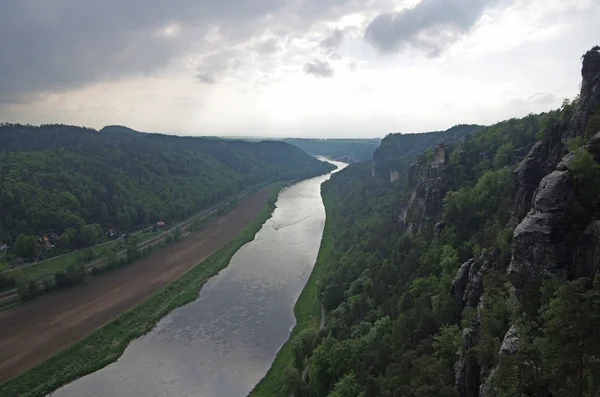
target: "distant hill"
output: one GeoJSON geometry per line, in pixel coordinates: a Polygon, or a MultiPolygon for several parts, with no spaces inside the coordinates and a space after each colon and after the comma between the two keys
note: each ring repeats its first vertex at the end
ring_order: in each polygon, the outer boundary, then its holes
{"type": "Polygon", "coordinates": [[[88,128],[64,125],[41,125],[0,124],[0,243],[12,243],[20,233],[39,236],[45,233],[69,233],[71,244],[79,245],[81,228],[87,224],[98,224],[102,226],[126,230],[160,220],[170,221],[184,218],[227,197],[254,185],[276,180],[302,178],[326,172],[331,166],[313,158],[294,146],[281,142],[250,142],[142,133],[120,126],[108,126],[99,131],[88,128]]]}
{"type": "Polygon", "coordinates": [[[102,128],[99,132],[102,133],[127,133],[138,134],[142,132],[140,132],[125,126],[115,125],[110,125],[102,128]]]}
{"type": "Polygon", "coordinates": [[[310,154],[327,157],[348,162],[355,162],[370,161],[380,142],[380,138],[370,139],[314,139],[292,138],[287,138],[282,141],[296,146],[310,154]]]}
{"type": "Polygon", "coordinates": [[[389,134],[382,140],[380,145],[375,152],[373,157],[375,174],[379,176],[388,177],[390,169],[396,169],[401,171],[405,169],[428,149],[434,148],[437,144],[458,142],[463,141],[465,137],[474,133],[484,127],[479,125],[457,125],[447,130],[423,133],[413,133],[407,134],[397,133],[389,134]]]}

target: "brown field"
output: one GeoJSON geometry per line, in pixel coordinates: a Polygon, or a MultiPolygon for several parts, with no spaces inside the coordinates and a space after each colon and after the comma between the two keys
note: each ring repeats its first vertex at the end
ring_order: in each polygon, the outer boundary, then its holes
{"type": "Polygon", "coordinates": [[[48,294],[35,301],[24,304],[0,313],[0,383],[36,365],[98,328],[124,311],[132,307],[197,264],[230,240],[258,215],[268,198],[268,191],[264,189],[242,200],[237,207],[224,216],[212,220],[199,231],[195,232],[159,251],[133,263],[94,278],[91,283],[48,294]]]}

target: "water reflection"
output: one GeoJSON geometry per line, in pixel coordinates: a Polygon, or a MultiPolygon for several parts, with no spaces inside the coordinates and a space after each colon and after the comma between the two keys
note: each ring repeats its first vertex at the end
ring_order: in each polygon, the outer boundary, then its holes
{"type": "MultiPolygon", "coordinates": [[[[325,221],[325,213],[320,194],[320,184],[330,176],[321,176],[295,184],[280,193],[275,211],[252,242],[247,244],[236,253],[228,267],[206,283],[196,301],[176,310],[166,317],[148,334],[132,342],[118,361],[97,372],[80,379],[56,391],[55,396],[188,396],[201,397],[246,396],[265,374],[279,349],[287,339],[295,323],[293,307],[308,277],[315,262],[325,221]]],[[[339,167],[345,167],[343,163],[334,162],[339,167]]]]}

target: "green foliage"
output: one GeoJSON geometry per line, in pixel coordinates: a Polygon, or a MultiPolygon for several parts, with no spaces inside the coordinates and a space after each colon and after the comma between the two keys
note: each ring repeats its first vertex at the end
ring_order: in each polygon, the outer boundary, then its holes
{"type": "Polygon", "coordinates": [[[575,154],[571,167],[575,180],[575,185],[577,197],[581,205],[583,205],[583,211],[586,212],[598,210],[600,202],[600,165],[589,152],[582,150],[578,150],[575,154]]]}
{"type": "Polygon", "coordinates": [[[68,267],[65,272],[57,272],[54,276],[54,285],[58,288],[67,288],[80,283],[83,282],[87,275],[86,268],[81,262],[77,264],[73,264],[68,267]]]}
{"type": "Polygon", "coordinates": [[[339,381],[335,385],[333,391],[327,397],[361,397],[365,396],[363,389],[358,382],[354,373],[350,373],[344,377],[339,381]]]}
{"type": "Polygon", "coordinates": [[[123,232],[162,220],[172,222],[183,219],[232,195],[254,186],[280,180],[289,180],[328,172],[332,166],[318,161],[296,147],[280,142],[251,142],[172,136],[131,132],[125,134],[112,127],[99,132],[91,129],[61,125],[43,125],[38,127],[15,124],[0,124],[0,208],[0,241],[7,242],[14,241],[19,234],[35,235],[68,233],[70,247],[83,248],[97,239],[86,225],[98,224],[105,228],[115,228],[123,232]]]}
{"type": "Polygon", "coordinates": [[[590,117],[586,126],[585,131],[585,136],[586,138],[590,138],[594,136],[596,134],[600,132],[600,105],[598,109],[591,117],[590,117]]]}
{"type": "Polygon", "coordinates": [[[596,355],[600,350],[600,338],[598,338],[598,329],[600,329],[600,277],[592,284],[591,279],[582,278],[567,283],[558,289],[553,298],[543,309],[544,331],[546,343],[544,347],[545,360],[553,379],[554,396],[576,396],[580,397],[596,395],[600,382],[600,364],[596,355]]]}
{"type": "Polygon", "coordinates": [[[578,137],[574,137],[567,140],[567,147],[569,151],[573,151],[577,149],[585,144],[585,138],[581,136],[576,136],[578,137]]]}
{"type": "Polygon", "coordinates": [[[31,258],[35,256],[37,244],[34,236],[27,236],[21,233],[17,238],[14,246],[17,256],[25,258],[31,258]]]}
{"type": "MultiPolygon", "coordinates": [[[[407,168],[420,157],[428,149],[432,149],[437,144],[443,141],[450,140],[459,140],[477,132],[483,127],[476,125],[457,125],[445,131],[441,131],[425,133],[415,133],[407,134],[397,133],[388,135],[382,140],[381,145],[377,149],[373,157],[374,165],[378,175],[389,176],[389,170],[393,168],[400,171],[402,175],[407,168]]],[[[429,161],[433,161],[433,152],[429,157],[429,161]]]]}
{"type": "Polygon", "coordinates": [[[86,225],[82,227],[81,234],[85,245],[90,246],[96,245],[98,243],[99,239],[99,233],[97,228],[92,225],[86,225]]]}
{"type": "Polygon", "coordinates": [[[17,290],[18,296],[20,300],[24,302],[27,301],[32,300],[36,297],[42,293],[42,291],[38,284],[35,280],[23,280],[18,283],[17,290]]]}
{"type": "Polygon", "coordinates": [[[57,248],[61,249],[65,249],[69,244],[70,239],[68,234],[66,232],[62,234],[61,234],[59,238],[56,242],[56,244],[57,248]]]}
{"type": "Polygon", "coordinates": [[[456,354],[461,344],[461,340],[462,330],[456,324],[450,325],[442,326],[438,334],[434,338],[433,348],[435,349],[435,356],[439,358],[445,362],[447,367],[453,365],[455,360],[456,354]]]}
{"type": "MultiPolygon", "coordinates": [[[[455,297],[450,294],[452,282],[461,263],[469,259],[492,256],[494,269],[504,269],[510,260],[512,229],[506,226],[509,220],[514,167],[534,142],[536,134],[545,122],[548,127],[563,116],[564,109],[551,114],[514,119],[491,126],[472,130],[462,143],[449,145],[450,156],[443,172],[451,191],[446,194],[439,219],[445,226],[439,235],[433,235],[431,225],[404,234],[397,222],[411,195],[402,184],[391,184],[383,178],[371,178],[371,164],[354,164],[333,176],[322,188],[332,240],[325,274],[320,277],[320,299],[328,313],[326,327],[312,352],[296,337],[291,342],[298,370],[308,364],[309,379],[295,389],[318,397],[335,395],[378,396],[458,396],[454,384],[454,365],[457,351],[462,344],[462,328],[470,325],[477,315],[477,309],[469,307],[461,312],[455,297]]],[[[472,392],[478,388],[480,370],[489,371],[500,361],[497,353],[503,338],[516,316],[517,304],[503,271],[489,270],[483,274],[484,310],[480,315],[482,331],[478,343],[466,352],[467,372],[474,375],[468,379],[466,387],[472,392]]],[[[430,137],[391,136],[384,139],[375,156],[376,167],[393,167],[401,173],[405,172],[418,142],[430,137]]],[[[430,150],[420,161],[429,163],[432,154],[430,150]]],[[[483,260],[478,258],[474,272],[479,270],[483,260]]]]}

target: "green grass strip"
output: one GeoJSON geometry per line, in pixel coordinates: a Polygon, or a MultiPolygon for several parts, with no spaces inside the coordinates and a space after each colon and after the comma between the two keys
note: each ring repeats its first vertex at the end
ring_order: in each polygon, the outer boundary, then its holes
{"type": "Polygon", "coordinates": [[[326,213],[326,221],[317,260],[309,278],[294,307],[294,312],[297,322],[288,340],[279,351],[272,365],[267,373],[250,394],[253,397],[260,397],[285,396],[285,383],[284,374],[287,367],[293,365],[293,355],[291,349],[291,341],[304,330],[310,328],[319,329],[321,317],[321,303],[319,299],[318,288],[320,282],[326,273],[328,261],[332,252],[333,242],[333,222],[330,216],[331,201],[327,196],[323,195],[326,213]]]}
{"type": "Polygon", "coordinates": [[[228,265],[234,254],[244,245],[253,240],[255,235],[270,216],[274,208],[278,193],[283,184],[275,184],[269,187],[270,196],[266,205],[259,215],[232,240],[199,264],[131,309],[123,313],[110,322],[42,363],[20,375],[11,379],[0,386],[0,396],[21,396],[25,397],[44,396],[66,384],[102,368],[117,360],[131,341],[149,332],[157,324],[159,320],[176,308],[196,300],[201,288],[206,281],[228,265]]]}

